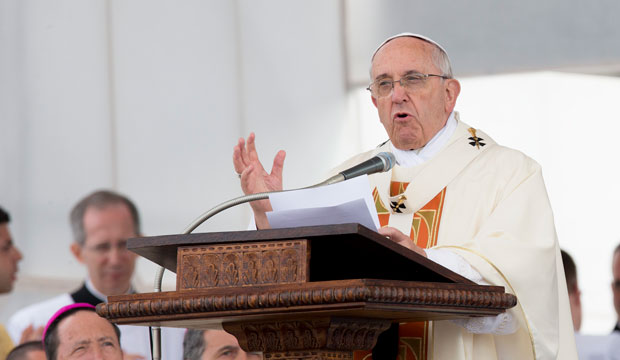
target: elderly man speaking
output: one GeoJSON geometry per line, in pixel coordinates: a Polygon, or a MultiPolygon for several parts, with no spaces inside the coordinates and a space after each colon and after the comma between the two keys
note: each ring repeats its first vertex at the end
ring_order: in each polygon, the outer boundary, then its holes
{"type": "MultiPolygon", "coordinates": [[[[343,164],[342,169],[370,158],[381,151],[390,151],[396,156],[397,164],[391,171],[370,176],[371,189],[382,227],[379,232],[394,241],[478,283],[503,286],[519,300],[517,306],[498,316],[456,321],[438,321],[395,325],[388,332],[400,338],[392,343],[382,335],[371,356],[375,359],[513,359],[577,359],[566,289],[552,213],[539,164],[520,152],[498,145],[487,134],[462,122],[454,110],[461,86],[453,77],[447,53],[440,45],[425,36],[405,33],[387,39],[372,56],[370,94],[389,139],[378,148],[356,156],[343,164]]],[[[281,189],[285,153],[281,150],[275,157],[271,173],[267,173],[258,159],[254,133],[246,139],[240,139],[233,153],[234,168],[240,175],[241,186],[245,194],[281,189]]],[[[272,209],[268,200],[251,203],[257,227],[261,229],[270,227],[265,213],[272,209]]],[[[370,353],[356,352],[355,359],[371,359],[370,353]]]]}

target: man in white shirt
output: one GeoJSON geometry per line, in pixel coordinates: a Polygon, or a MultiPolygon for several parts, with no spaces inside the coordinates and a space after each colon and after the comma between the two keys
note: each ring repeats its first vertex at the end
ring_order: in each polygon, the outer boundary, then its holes
{"type": "MultiPolygon", "coordinates": [[[[398,163],[391,171],[370,176],[371,189],[382,228],[378,231],[394,241],[480,284],[502,285],[519,300],[517,306],[496,317],[473,318],[468,320],[425,322],[396,325],[391,330],[401,339],[373,351],[374,359],[421,359],[576,359],[576,353],[566,289],[552,214],[539,165],[519,152],[496,144],[488,135],[462,122],[454,109],[460,90],[460,83],[454,78],[446,51],[433,40],[418,34],[405,33],[391,37],[379,46],[371,60],[371,84],[367,87],[389,139],[378,148],[356,156],[343,164],[339,169],[345,169],[384,151],[393,152],[398,163]]],[[[233,153],[233,163],[245,194],[282,189],[282,171],[285,154],[282,150],[275,157],[271,173],[267,173],[258,158],[253,133],[246,139],[240,139],[233,153]]],[[[268,199],[251,203],[257,228],[269,228],[266,212],[272,210],[268,199]]],[[[370,353],[356,352],[355,359],[370,359],[370,353]]]]}
{"type": "MultiPolygon", "coordinates": [[[[70,249],[75,258],[87,267],[88,277],[79,289],[71,293],[63,294],[49,300],[34,304],[20,310],[10,318],[7,328],[12,338],[17,340],[23,330],[30,325],[43,326],[58,309],[72,303],[87,303],[93,305],[107,301],[108,296],[132,293],[131,281],[137,256],[126,248],[127,239],[140,236],[140,221],[136,206],[126,197],[110,191],[98,191],[89,195],[76,204],[70,214],[70,218],[74,241],[70,249]]],[[[125,325],[120,327],[122,335],[121,345],[126,357],[150,358],[150,340],[148,327],[125,325]]],[[[167,359],[181,359],[184,329],[175,329],[167,328],[162,330],[162,355],[167,359]]]]}

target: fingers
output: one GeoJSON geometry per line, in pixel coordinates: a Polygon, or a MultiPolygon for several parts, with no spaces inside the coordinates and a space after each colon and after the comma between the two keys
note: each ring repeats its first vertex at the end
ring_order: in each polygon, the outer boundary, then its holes
{"type": "Polygon", "coordinates": [[[258,161],[258,157],[255,145],[255,135],[252,131],[248,137],[247,141],[243,138],[238,138],[238,144],[234,147],[233,152],[233,162],[235,170],[240,175],[245,169],[248,166],[253,162],[258,161]]]}
{"type": "Polygon", "coordinates": [[[240,180],[242,189],[246,195],[252,192],[252,188],[251,190],[249,186],[250,180],[250,175],[253,171],[254,169],[253,165],[248,165],[240,174],[240,180]]]}
{"type": "Polygon", "coordinates": [[[44,329],[43,325],[36,328],[31,324],[22,332],[19,344],[30,341],[40,341],[42,338],[42,334],[44,329]]]}
{"type": "Polygon", "coordinates": [[[398,239],[402,240],[406,238],[406,240],[410,238],[407,236],[399,230],[395,228],[391,227],[384,227],[379,229],[378,228],[378,232],[383,235],[390,238],[391,240],[396,241],[398,239]]]}
{"type": "Polygon", "coordinates": [[[33,326],[32,324],[23,330],[19,343],[21,344],[23,343],[31,340],[31,337],[34,330],[33,331],[33,326]]]}
{"type": "Polygon", "coordinates": [[[233,162],[234,168],[236,173],[241,174],[247,166],[247,162],[244,160],[245,146],[245,139],[239,137],[238,143],[233,149],[233,162]]]}
{"type": "Polygon", "coordinates": [[[386,236],[390,240],[396,243],[412,250],[425,257],[427,256],[425,251],[414,243],[409,236],[405,235],[404,233],[397,229],[392,227],[385,227],[378,230],[379,234],[386,236]]]}
{"type": "Polygon", "coordinates": [[[272,166],[271,175],[276,177],[281,180],[282,178],[283,166],[286,155],[285,151],[281,150],[276,154],[276,155],[272,166]]]}
{"type": "Polygon", "coordinates": [[[256,150],[255,141],[255,135],[252,131],[248,137],[247,142],[247,154],[246,152],[247,160],[250,162],[258,161],[258,155],[256,150]]]}

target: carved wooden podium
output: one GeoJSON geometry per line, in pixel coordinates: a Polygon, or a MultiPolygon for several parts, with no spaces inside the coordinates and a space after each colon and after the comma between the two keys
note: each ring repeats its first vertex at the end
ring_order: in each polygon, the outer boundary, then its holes
{"type": "Polygon", "coordinates": [[[162,236],[132,239],[128,243],[129,249],[177,273],[176,291],[116,296],[109,297],[109,303],[97,305],[97,312],[114,323],[196,328],[222,328],[236,336],[242,348],[248,351],[262,351],[266,359],[352,359],[353,350],[372,349],[380,333],[388,328],[392,322],[402,322],[496,315],[517,304],[515,296],[505,293],[503,287],[478,285],[358,224],[344,224],[286,229],[162,236]]]}

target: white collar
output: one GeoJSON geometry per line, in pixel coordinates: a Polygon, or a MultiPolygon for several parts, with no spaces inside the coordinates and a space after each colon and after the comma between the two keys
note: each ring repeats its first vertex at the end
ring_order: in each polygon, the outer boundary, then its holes
{"type": "MultiPolygon", "coordinates": [[[[86,280],[85,285],[88,291],[93,295],[99,299],[104,302],[107,302],[107,296],[102,293],[96,289],[89,276],[86,280]]],[[[131,284],[126,294],[130,294],[134,293],[133,286],[132,288],[131,284]]]]}
{"type": "Polygon", "coordinates": [[[97,290],[89,277],[85,280],[85,285],[89,292],[99,299],[104,302],[107,302],[107,296],[97,290]]]}
{"type": "Polygon", "coordinates": [[[453,134],[457,126],[457,121],[455,117],[455,112],[452,112],[449,117],[444,127],[439,131],[435,135],[424,147],[413,150],[403,150],[395,148],[392,144],[390,144],[391,150],[395,156],[398,164],[402,167],[412,167],[422,164],[430,159],[440,151],[453,134]]]}

